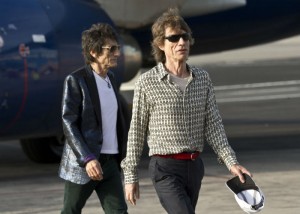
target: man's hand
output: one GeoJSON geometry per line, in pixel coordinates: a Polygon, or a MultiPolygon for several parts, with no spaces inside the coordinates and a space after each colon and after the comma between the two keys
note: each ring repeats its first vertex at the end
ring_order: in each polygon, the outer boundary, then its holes
{"type": "Polygon", "coordinates": [[[240,181],[243,183],[245,182],[245,177],[244,179],[243,173],[248,174],[251,178],[252,176],[252,175],[247,169],[242,166],[238,164],[234,164],[236,165],[233,165],[230,169],[231,174],[235,176],[239,176],[240,181]]]}
{"type": "Polygon", "coordinates": [[[103,179],[103,174],[101,166],[98,160],[95,159],[90,161],[86,164],[86,168],[85,166],[88,176],[93,180],[99,180],[99,181],[103,179]]]}
{"type": "Polygon", "coordinates": [[[132,204],[132,205],[136,205],[136,200],[139,199],[140,195],[139,190],[139,183],[137,182],[138,183],[126,184],[125,185],[125,192],[126,200],[132,204]]]}

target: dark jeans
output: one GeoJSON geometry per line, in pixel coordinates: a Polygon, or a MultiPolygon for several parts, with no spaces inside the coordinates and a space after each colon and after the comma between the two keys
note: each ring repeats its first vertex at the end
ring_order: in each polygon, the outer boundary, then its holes
{"type": "Polygon", "coordinates": [[[100,161],[103,172],[103,180],[99,181],[94,181],[92,180],[86,184],[82,185],[73,183],[68,181],[65,182],[64,207],[61,213],[64,214],[80,214],[87,200],[95,190],[97,194],[104,212],[108,214],[127,214],[127,206],[124,195],[120,172],[118,166],[116,159],[113,155],[105,155],[101,154],[100,161]]]}
{"type": "Polygon", "coordinates": [[[155,188],[160,201],[165,210],[170,214],[194,214],[197,202],[202,180],[204,175],[204,166],[201,158],[199,157],[195,160],[175,160],[175,159],[153,156],[150,161],[149,170],[153,184],[155,188]]]}

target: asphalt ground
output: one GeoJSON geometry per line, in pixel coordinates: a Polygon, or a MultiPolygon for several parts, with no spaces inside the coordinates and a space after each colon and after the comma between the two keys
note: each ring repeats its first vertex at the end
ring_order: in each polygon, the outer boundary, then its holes
{"type": "MultiPolygon", "coordinates": [[[[253,178],[256,183],[262,190],[265,196],[265,206],[261,213],[270,214],[284,213],[287,214],[298,214],[300,210],[299,198],[300,200],[300,154],[300,146],[297,140],[300,136],[294,136],[294,137],[278,140],[278,138],[265,140],[258,138],[252,146],[242,141],[231,143],[236,151],[239,161],[253,173],[253,178]]],[[[58,164],[37,164],[29,161],[22,151],[18,141],[6,141],[0,143],[0,214],[33,214],[37,213],[50,214],[59,213],[63,202],[63,193],[64,181],[57,177],[58,164]]],[[[196,213],[227,214],[233,214],[244,213],[237,204],[232,193],[225,187],[225,182],[232,177],[229,173],[225,166],[221,165],[217,162],[216,156],[211,150],[207,149],[201,156],[204,162],[206,170],[196,210],[196,213]]],[[[129,205],[129,213],[136,214],[165,213],[159,202],[149,177],[147,169],[148,159],[145,154],[140,166],[140,178],[141,197],[138,201],[136,206],[129,205]]],[[[95,193],[93,194],[87,203],[83,211],[84,214],[104,213],[101,208],[95,193]]]]}

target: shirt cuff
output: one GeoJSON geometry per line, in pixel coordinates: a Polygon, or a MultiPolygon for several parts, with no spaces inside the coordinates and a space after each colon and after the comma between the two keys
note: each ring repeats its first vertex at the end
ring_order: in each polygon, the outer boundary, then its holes
{"type": "Polygon", "coordinates": [[[225,165],[226,165],[228,169],[229,171],[231,167],[236,164],[240,164],[239,163],[234,155],[233,157],[229,157],[224,160],[225,165]]]}
{"type": "Polygon", "coordinates": [[[127,184],[137,183],[139,180],[137,173],[137,171],[135,170],[132,172],[125,172],[124,170],[124,183],[127,184]]]}
{"type": "Polygon", "coordinates": [[[96,157],[92,154],[88,155],[84,158],[84,165],[85,165],[90,161],[96,159],[96,157]]]}

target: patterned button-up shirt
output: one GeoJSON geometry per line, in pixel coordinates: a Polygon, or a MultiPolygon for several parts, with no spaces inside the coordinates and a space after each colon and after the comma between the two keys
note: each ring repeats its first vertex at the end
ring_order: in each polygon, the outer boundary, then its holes
{"type": "Polygon", "coordinates": [[[207,72],[198,68],[188,66],[191,76],[184,92],[177,86],[170,81],[169,74],[165,69],[163,64],[159,63],[158,65],[140,76],[135,86],[133,104],[132,118],[128,137],[127,156],[121,163],[124,173],[125,183],[133,183],[138,181],[138,176],[137,169],[141,156],[145,141],[148,143],[150,156],[157,154],[175,154],[185,152],[199,151],[202,152],[205,141],[209,144],[218,156],[221,161],[229,168],[234,164],[238,163],[234,152],[228,143],[221,117],[218,110],[211,80],[207,72]]]}

